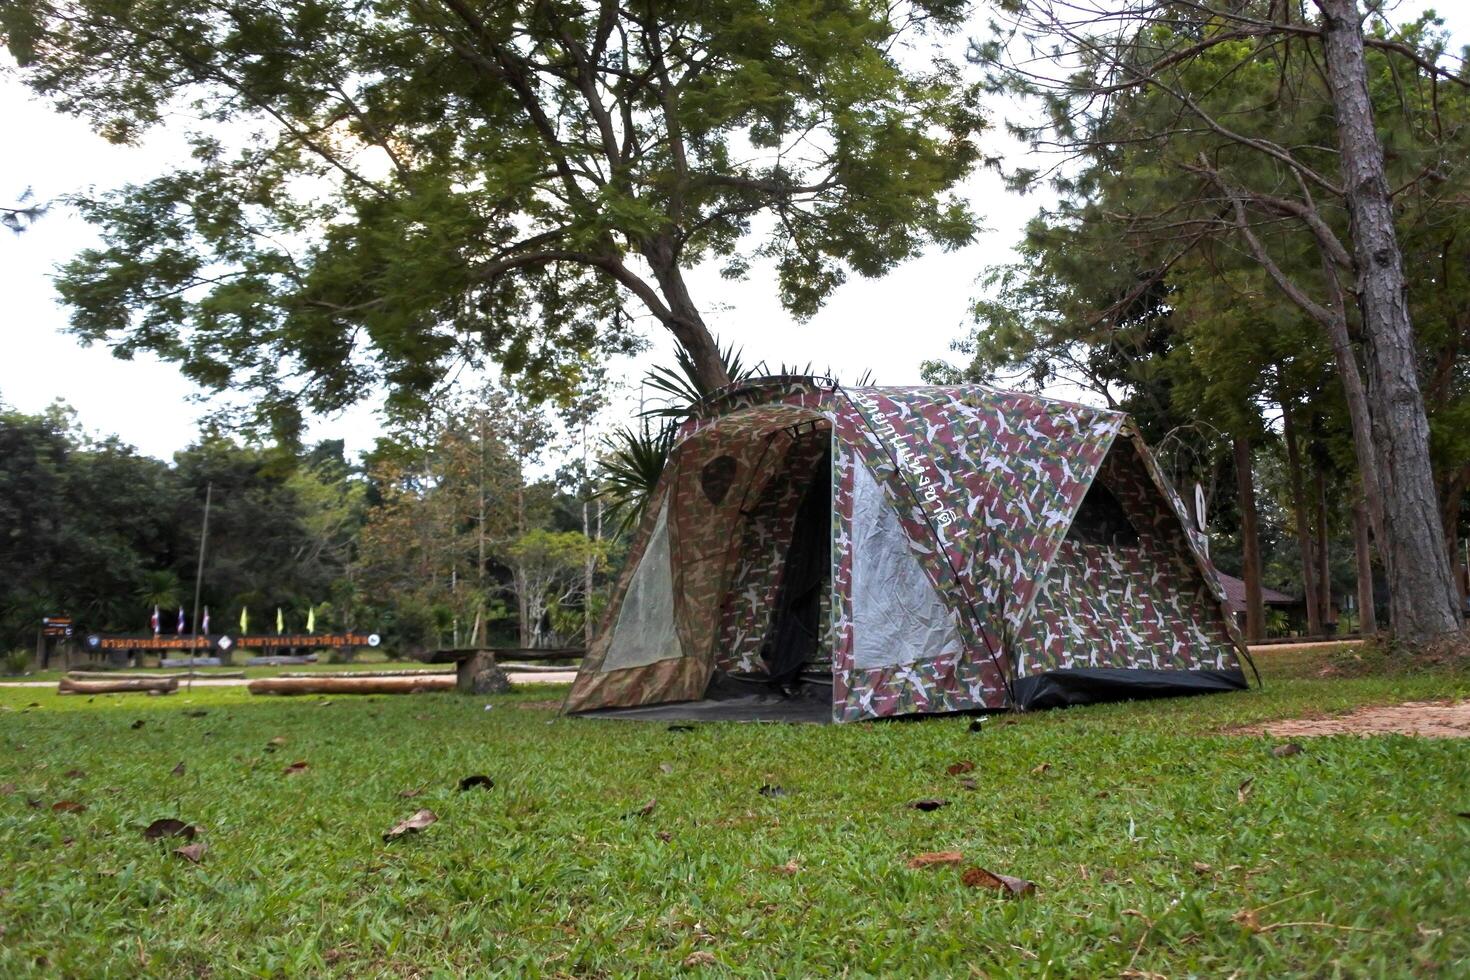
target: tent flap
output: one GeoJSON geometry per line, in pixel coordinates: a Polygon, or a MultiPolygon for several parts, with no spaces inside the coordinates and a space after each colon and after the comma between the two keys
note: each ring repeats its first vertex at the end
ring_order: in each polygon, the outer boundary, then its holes
{"type": "Polygon", "coordinates": [[[866,466],[858,462],[854,485],[852,546],[853,664],[860,670],[963,654],[964,648],[955,626],[954,613],[944,604],[920,566],[900,525],[896,511],[885,502],[881,488],[866,466]]]}

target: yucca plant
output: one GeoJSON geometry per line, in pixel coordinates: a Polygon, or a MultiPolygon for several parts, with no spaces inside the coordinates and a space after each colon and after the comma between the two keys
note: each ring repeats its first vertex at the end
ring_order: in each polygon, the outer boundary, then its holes
{"type": "MultiPolygon", "coordinates": [[[[645,416],[681,419],[687,417],[692,406],[714,391],[701,383],[692,358],[684,350],[678,349],[673,366],[662,365],[653,368],[645,374],[644,383],[650,388],[662,393],[664,401],[663,405],[643,411],[645,416]]],[[[736,350],[732,344],[716,349],[728,375],[734,383],[758,375],[757,367],[748,367],[743,363],[742,351],[736,350]]]]}
{"type": "Polygon", "coordinates": [[[646,417],[637,429],[630,426],[621,426],[604,440],[604,452],[600,461],[602,488],[599,493],[609,504],[609,516],[618,522],[619,533],[636,524],[640,519],[667,463],[673,440],[674,425],[668,422],[651,423],[646,417]]]}

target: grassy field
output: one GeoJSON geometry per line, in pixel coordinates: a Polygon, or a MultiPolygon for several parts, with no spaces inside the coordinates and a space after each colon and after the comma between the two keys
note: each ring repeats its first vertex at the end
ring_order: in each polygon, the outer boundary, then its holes
{"type": "Polygon", "coordinates": [[[1338,737],[1305,741],[1303,753],[1278,758],[1273,739],[1220,734],[1241,723],[1411,699],[1470,696],[1470,678],[1460,672],[1326,680],[1313,676],[1320,655],[1265,658],[1266,691],[988,719],[977,734],[963,718],[822,727],[709,724],[678,732],[661,723],[559,719],[547,688],[487,701],[450,694],[354,699],[253,699],[242,689],[201,689],[169,697],[62,698],[32,689],[0,690],[0,975],[610,975],[687,973],[767,975],[1409,976],[1470,974],[1470,818],[1470,741],[1338,737]],[[195,865],[140,831],[165,816],[198,825],[208,849],[195,865]],[[1037,893],[1013,900],[961,881],[970,864],[1036,881],[1037,893]],[[423,806],[440,818],[421,833],[385,843],[382,833],[423,806]],[[908,869],[913,854],[962,850],[963,865],[908,869]],[[459,792],[459,779],[486,773],[495,786],[459,792]],[[928,796],[951,801],[930,813],[906,805],[928,796]],[[946,767],[967,760],[975,770],[952,777],[946,767]],[[66,799],[86,806],[80,813],[52,809],[66,799]]]}

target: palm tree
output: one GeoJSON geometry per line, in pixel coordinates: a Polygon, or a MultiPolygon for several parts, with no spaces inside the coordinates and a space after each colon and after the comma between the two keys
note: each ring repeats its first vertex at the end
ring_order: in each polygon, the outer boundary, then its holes
{"type": "Polygon", "coordinates": [[[598,495],[608,500],[608,516],[618,521],[618,534],[638,524],[664,469],[672,446],[675,426],[665,420],[652,427],[645,417],[638,429],[628,426],[621,427],[603,441],[605,451],[600,463],[603,479],[598,495]]]}
{"type": "Polygon", "coordinates": [[[175,572],[167,570],[145,572],[142,582],[135,594],[145,605],[151,607],[170,608],[181,604],[181,592],[179,578],[175,572]]]}

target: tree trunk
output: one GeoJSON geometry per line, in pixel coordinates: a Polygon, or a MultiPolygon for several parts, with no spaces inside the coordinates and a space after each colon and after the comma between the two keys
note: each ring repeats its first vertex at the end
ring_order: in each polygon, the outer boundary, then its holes
{"type": "Polygon", "coordinates": [[[1444,490],[1441,494],[1442,519],[1451,566],[1462,603],[1470,591],[1470,562],[1465,561],[1465,552],[1459,533],[1459,517],[1463,497],[1470,482],[1470,463],[1459,468],[1445,480],[1444,490]]]}
{"type": "Polygon", "coordinates": [[[1250,445],[1246,438],[1237,436],[1233,439],[1237,487],[1240,508],[1243,558],[1243,577],[1246,595],[1246,640],[1257,643],[1265,637],[1265,626],[1258,519],[1255,498],[1250,445]]]}
{"type": "Polygon", "coordinates": [[[645,243],[642,250],[669,308],[664,323],[693,362],[702,393],[706,394],[731,382],[715,340],[705,324],[687,289],[672,241],[664,235],[645,243]]]}
{"type": "MultiPolygon", "coordinates": [[[[595,567],[595,552],[590,551],[584,561],[583,604],[583,642],[585,647],[590,648],[593,630],[592,615],[592,603],[595,567]]],[[[584,418],[581,425],[582,471],[582,511],[583,535],[588,541],[592,541],[591,506],[589,496],[592,490],[588,465],[588,451],[587,426],[584,418]]]]}
{"type": "Polygon", "coordinates": [[[485,457],[485,410],[482,406],[478,412],[478,508],[477,519],[476,608],[475,625],[471,642],[477,646],[485,645],[485,610],[484,599],[486,591],[487,549],[486,527],[487,511],[485,457]]]}
{"type": "Polygon", "coordinates": [[[1323,632],[1317,593],[1317,577],[1312,545],[1311,524],[1306,503],[1301,461],[1289,404],[1283,400],[1281,405],[1283,413],[1283,434],[1286,448],[1295,527],[1301,558],[1304,602],[1306,607],[1308,636],[1319,636],[1323,632]]]}
{"type": "Polygon", "coordinates": [[[1356,0],[1315,0],[1323,15],[1324,60],[1335,109],[1343,189],[1349,214],[1369,381],[1368,390],[1384,505],[1384,537],[1382,554],[1389,578],[1390,629],[1411,644],[1455,631],[1462,627],[1457,592],[1450,570],[1429,456],[1429,429],[1417,373],[1414,340],[1408,311],[1401,253],[1394,228],[1392,204],[1367,86],[1361,22],[1356,0]]]}
{"type": "MultiPolygon", "coordinates": [[[[513,579],[517,600],[518,633],[522,647],[531,647],[535,645],[536,624],[531,622],[531,611],[530,582],[522,564],[519,560],[513,568],[513,579]]],[[[516,503],[517,541],[523,540],[527,532],[527,524],[525,498],[525,483],[523,459],[518,451],[517,458],[517,480],[516,503]]]]}
{"type": "Polygon", "coordinates": [[[1332,314],[1325,324],[1334,353],[1335,364],[1348,410],[1351,431],[1371,528],[1375,540],[1384,541],[1384,508],[1377,455],[1374,445],[1371,415],[1361,373],[1348,328],[1346,306],[1338,276],[1338,269],[1324,252],[1322,258],[1323,273],[1329,289],[1329,308],[1332,314]]]}
{"type": "Polygon", "coordinates": [[[1314,485],[1316,500],[1316,553],[1318,580],[1318,594],[1320,617],[1326,630],[1330,631],[1335,623],[1332,601],[1330,571],[1329,538],[1325,476],[1321,465],[1317,463],[1314,467],[1314,485]]]}
{"type": "Polygon", "coordinates": [[[1360,496],[1354,503],[1352,511],[1357,570],[1357,601],[1359,608],[1359,629],[1364,636],[1372,635],[1377,629],[1371,557],[1368,512],[1365,501],[1360,496]]]}

